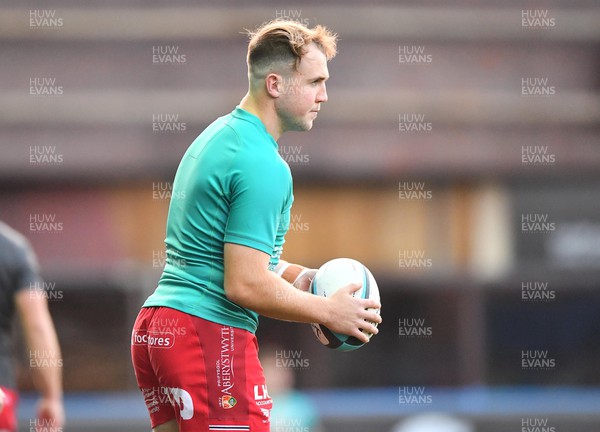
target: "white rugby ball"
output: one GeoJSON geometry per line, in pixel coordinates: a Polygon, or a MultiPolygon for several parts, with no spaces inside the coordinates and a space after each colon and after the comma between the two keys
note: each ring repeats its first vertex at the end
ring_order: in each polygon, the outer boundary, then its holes
{"type": "MultiPolygon", "coordinates": [[[[348,258],[338,258],[327,262],[319,268],[310,286],[310,292],[315,295],[330,297],[339,289],[352,283],[361,284],[361,288],[354,293],[353,296],[365,299],[374,299],[380,302],[380,297],[377,284],[372,274],[363,264],[356,260],[348,258]]],[[[319,341],[324,345],[330,348],[342,351],[352,351],[357,349],[365,344],[353,336],[344,335],[332,331],[323,325],[314,323],[311,326],[319,341]]],[[[372,334],[364,332],[367,336],[372,337],[372,334]]],[[[381,309],[371,309],[379,313],[381,309]]]]}

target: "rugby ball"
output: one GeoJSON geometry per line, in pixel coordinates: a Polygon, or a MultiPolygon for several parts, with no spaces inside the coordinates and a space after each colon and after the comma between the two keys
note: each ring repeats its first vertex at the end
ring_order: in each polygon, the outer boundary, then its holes
{"type": "MultiPolygon", "coordinates": [[[[347,258],[338,258],[327,262],[320,267],[311,283],[310,292],[315,295],[326,297],[330,297],[339,289],[352,283],[362,284],[361,288],[354,293],[353,296],[365,299],[374,299],[379,301],[380,297],[377,284],[371,272],[359,261],[347,258]]],[[[330,348],[341,351],[352,351],[357,349],[365,344],[354,337],[333,332],[324,325],[313,323],[311,327],[317,338],[322,344],[330,348]]],[[[364,331],[370,338],[373,335],[364,331]]],[[[373,309],[380,314],[380,309],[373,309]]]]}

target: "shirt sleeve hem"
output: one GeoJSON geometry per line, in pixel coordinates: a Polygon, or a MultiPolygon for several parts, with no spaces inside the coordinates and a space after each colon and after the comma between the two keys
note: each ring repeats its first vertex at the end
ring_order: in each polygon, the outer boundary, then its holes
{"type": "Polygon", "coordinates": [[[270,256],[273,250],[273,245],[267,245],[260,241],[253,239],[229,234],[225,237],[224,242],[227,243],[231,243],[249,247],[260,251],[270,256]]]}

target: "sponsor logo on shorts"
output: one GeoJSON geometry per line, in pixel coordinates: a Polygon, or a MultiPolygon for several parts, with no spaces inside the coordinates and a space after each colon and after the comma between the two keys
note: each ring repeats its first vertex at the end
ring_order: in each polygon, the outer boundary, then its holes
{"type": "Polygon", "coordinates": [[[257,406],[263,406],[272,404],[272,400],[269,395],[265,384],[260,385],[254,385],[254,398],[257,406]]]}
{"type": "Polygon", "coordinates": [[[256,405],[260,408],[260,412],[264,415],[263,423],[269,423],[271,420],[271,409],[273,405],[273,402],[265,384],[254,385],[254,400],[256,401],[256,405]]]}
{"type": "Polygon", "coordinates": [[[170,396],[170,399],[174,407],[180,411],[180,415],[183,420],[188,420],[192,418],[194,413],[194,406],[192,398],[189,392],[183,389],[179,388],[166,388],[170,396]]]}
{"type": "Polygon", "coordinates": [[[215,366],[217,382],[217,386],[220,390],[221,395],[219,399],[219,405],[224,409],[230,409],[234,407],[237,401],[233,395],[233,389],[235,384],[234,361],[235,338],[234,327],[222,326],[221,329],[220,354],[215,366]]]}
{"type": "Polygon", "coordinates": [[[173,346],[175,337],[174,334],[161,332],[151,332],[149,333],[145,330],[134,330],[132,334],[132,339],[131,344],[135,346],[146,346],[154,348],[170,348],[173,346]]]}
{"type": "Polygon", "coordinates": [[[144,398],[147,408],[150,414],[153,414],[160,411],[161,406],[170,406],[171,402],[166,387],[154,387],[150,388],[142,388],[140,389],[144,398]]]}
{"type": "Polygon", "coordinates": [[[228,395],[225,395],[221,396],[221,406],[225,409],[230,409],[234,407],[237,403],[237,400],[232,396],[228,395]]]}
{"type": "Polygon", "coordinates": [[[179,410],[181,418],[184,420],[188,420],[192,418],[194,413],[194,405],[190,393],[183,389],[174,387],[154,387],[150,388],[140,388],[144,397],[147,408],[150,414],[153,414],[159,412],[161,408],[167,405],[170,405],[179,410]]]}
{"type": "Polygon", "coordinates": [[[263,423],[267,423],[270,421],[271,409],[269,409],[261,408],[261,411],[265,419],[263,419],[263,423]]]}

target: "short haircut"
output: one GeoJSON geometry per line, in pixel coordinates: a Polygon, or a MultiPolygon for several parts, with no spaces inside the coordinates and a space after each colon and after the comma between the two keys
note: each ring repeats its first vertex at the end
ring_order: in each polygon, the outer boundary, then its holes
{"type": "Polygon", "coordinates": [[[250,75],[255,76],[264,74],[273,64],[288,64],[291,70],[295,71],[303,55],[307,52],[307,47],[314,42],[325,55],[327,60],[331,60],[337,53],[337,35],[333,33],[324,26],[318,25],[311,29],[296,21],[277,19],[262,25],[254,32],[248,32],[250,38],[247,55],[247,62],[250,75]]]}

